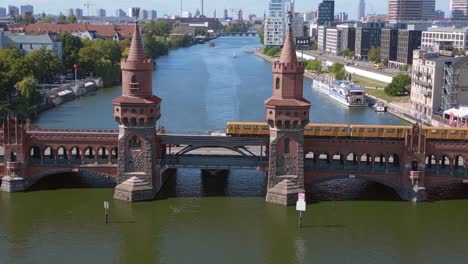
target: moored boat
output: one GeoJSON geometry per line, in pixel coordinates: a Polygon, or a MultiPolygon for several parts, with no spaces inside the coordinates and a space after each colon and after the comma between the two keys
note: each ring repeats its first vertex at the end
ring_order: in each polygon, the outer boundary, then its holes
{"type": "Polygon", "coordinates": [[[321,80],[317,80],[313,79],[312,88],[326,94],[333,99],[349,107],[358,107],[367,106],[366,97],[366,93],[364,89],[360,86],[352,82],[342,81],[338,81],[326,82],[321,80]]]}

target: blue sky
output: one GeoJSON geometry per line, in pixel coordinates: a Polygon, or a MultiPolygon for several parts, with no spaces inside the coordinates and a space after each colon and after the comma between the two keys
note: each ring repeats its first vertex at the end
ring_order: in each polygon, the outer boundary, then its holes
{"type": "MultiPolygon", "coordinates": [[[[156,9],[160,15],[165,14],[178,14],[180,9],[180,0],[144,0],[138,1],[132,0],[128,1],[120,0],[89,0],[93,5],[90,9],[91,15],[94,15],[97,8],[103,8],[107,10],[108,14],[113,14],[118,7],[127,10],[132,5],[141,7],[145,9],[156,9]]],[[[212,15],[214,10],[217,9],[218,18],[223,12],[224,8],[236,10],[240,8],[244,9],[244,17],[253,12],[258,15],[263,15],[264,11],[268,9],[268,0],[205,0],[205,15],[212,15]]],[[[43,11],[47,13],[56,14],[68,8],[83,8],[86,16],[87,11],[84,7],[84,3],[88,0],[77,1],[51,0],[33,0],[19,1],[3,0],[4,5],[11,4],[15,5],[28,4],[34,5],[36,14],[43,11]]],[[[351,18],[355,18],[357,10],[358,0],[335,0],[336,4],[336,12],[347,12],[351,18]]],[[[367,4],[367,12],[386,13],[388,0],[366,0],[367,4]]],[[[296,4],[296,10],[300,12],[317,9],[318,4],[322,0],[295,0],[296,4]]],[[[187,10],[194,13],[200,4],[200,0],[183,0],[184,11],[187,10]]],[[[437,0],[437,9],[443,9],[448,15],[449,7],[449,0],[437,0]]]]}

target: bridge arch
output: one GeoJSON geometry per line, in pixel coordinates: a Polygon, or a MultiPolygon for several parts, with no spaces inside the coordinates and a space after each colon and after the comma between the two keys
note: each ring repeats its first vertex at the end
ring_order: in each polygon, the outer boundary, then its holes
{"type": "MultiPolygon", "coordinates": [[[[388,180],[380,178],[370,176],[366,176],[361,174],[356,174],[355,176],[354,174],[352,179],[355,179],[364,180],[368,182],[372,182],[380,184],[390,188],[395,191],[395,193],[399,195],[401,199],[405,198],[401,196],[403,188],[398,183],[396,178],[389,178],[388,180]]],[[[310,188],[314,185],[315,185],[335,180],[342,180],[349,179],[351,178],[347,175],[332,175],[328,176],[324,176],[312,181],[307,181],[306,186],[310,191],[310,188]]]]}
{"type": "Polygon", "coordinates": [[[218,148],[223,149],[230,150],[242,156],[251,157],[255,157],[255,155],[246,149],[245,148],[241,148],[247,152],[247,153],[244,152],[237,148],[228,146],[208,145],[205,146],[188,146],[183,149],[177,153],[176,152],[175,156],[179,156],[187,154],[196,150],[207,148],[218,148]]]}
{"type": "Polygon", "coordinates": [[[319,153],[317,156],[318,168],[321,169],[328,169],[330,165],[331,161],[330,157],[331,157],[329,153],[325,152],[319,152],[319,153]]]}
{"type": "Polygon", "coordinates": [[[109,163],[109,153],[110,153],[108,149],[104,147],[99,147],[97,153],[98,159],[98,163],[100,164],[104,164],[109,163]]]}
{"type": "Polygon", "coordinates": [[[68,160],[68,153],[67,149],[63,146],[60,146],[57,150],[57,159],[62,160],[68,160]]]}
{"type": "Polygon", "coordinates": [[[84,163],[87,164],[91,164],[95,163],[96,157],[96,152],[93,147],[89,146],[84,149],[84,163]]]}
{"type": "Polygon", "coordinates": [[[337,152],[331,156],[331,163],[333,168],[336,169],[343,169],[345,164],[344,165],[345,160],[344,159],[344,155],[342,153],[338,152],[337,152]]]}
{"type": "Polygon", "coordinates": [[[35,174],[27,178],[28,182],[28,189],[32,188],[41,180],[51,176],[62,174],[72,173],[76,173],[77,177],[84,178],[89,182],[94,182],[98,185],[103,185],[101,184],[106,183],[108,187],[112,187],[116,185],[116,180],[114,176],[106,173],[103,173],[99,171],[83,169],[63,168],[51,169],[53,170],[49,169],[49,168],[41,172],[35,174]]]}
{"type": "Polygon", "coordinates": [[[42,154],[45,162],[49,162],[53,160],[54,160],[55,156],[55,152],[53,148],[50,146],[46,146],[43,151],[42,154]]]}

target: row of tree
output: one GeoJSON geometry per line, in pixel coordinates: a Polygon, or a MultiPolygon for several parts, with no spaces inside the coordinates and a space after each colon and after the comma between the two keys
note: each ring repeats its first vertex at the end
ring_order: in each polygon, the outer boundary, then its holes
{"type": "Polygon", "coordinates": [[[0,49],[0,116],[4,116],[10,112],[15,112],[21,117],[26,117],[30,107],[41,102],[41,95],[36,91],[37,81],[38,79],[46,81],[50,78],[49,72],[59,72],[63,70],[62,66],[59,59],[55,53],[44,48],[33,51],[25,55],[21,53],[14,47],[9,47],[4,49],[0,49]]]}
{"type": "Polygon", "coordinates": [[[169,50],[178,48],[183,47],[187,47],[192,46],[193,42],[191,37],[187,35],[170,36],[171,29],[178,26],[177,22],[172,28],[171,28],[167,22],[163,21],[158,21],[156,22],[152,21],[148,23],[145,23],[143,27],[144,36],[144,43],[146,51],[146,56],[150,58],[157,58],[161,56],[169,54],[169,50]]]}

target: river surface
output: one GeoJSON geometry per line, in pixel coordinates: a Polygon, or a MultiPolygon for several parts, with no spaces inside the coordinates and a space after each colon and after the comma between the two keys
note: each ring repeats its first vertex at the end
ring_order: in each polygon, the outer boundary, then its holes
{"type": "MultiPolygon", "coordinates": [[[[157,69],[153,75],[153,90],[155,94],[162,98],[162,117],[159,124],[165,127],[169,133],[197,134],[212,131],[224,131],[227,121],[265,121],[265,112],[264,101],[272,94],[272,64],[254,55],[245,53],[258,47],[258,39],[254,37],[227,37],[216,40],[216,47],[211,48],[207,45],[198,45],[193,47],[172,51],[169,56],[162,57],[157,60],[157,69]],[[238,55],[237,59],[233,59],[233,54],[238,55]]],[[[120,87],[102,89],[96,93],[62,105],[50,111],[42,113],[36,123],[43,127],[78,128],[95,128],[106,129],[117,128],[113,118],[112,100],[120,95],[121,91],[120,87]]],[[[311,90],[311,80],[305,79],[304,84],[304,95],[312,104],[310,117],[311,122],[328,123],[389,124],[399,125],[405,122],[387,113],[375,113],[370,107],[350,109],[319,92],[311,90]]]]}
{"type": "MultiPolygon", "coordinates": [[[[340,188],[325,184],[321,188],[328,187],[328,198],[349,198],[355,201],[322,201],[308,204],[307,211],[303,216],[303,227],[298,229],[298,214],[295,209],[266,204],[264,198],[266,191],[264,175],[255,171],[235,170],[224,176],[206,176],[196,170],[180,169],[166,184],[158,201],[131,204],[112,200],[113,189],[89,189],[87,184],[75,175],[55,175],[42,180],[34,191],[10,194],[0,192],[0,263],[80,263],[187,263],[214,264],[263,263],[267,264],[304,263],[379,263],[468,263],[468,200],[456,200],[416,204],[400,201],[393,191],[377,184],[349,180],[339,182],[340,188]],[[109,224],[104,223],[103,201],[110,201],[109,224]],[[347,190],[348,184],[358,188],[347,190]]],[[[187,132],[198,133],[223,129],[228,120],[263,121],[263,101],[271,92],[271,64],[242,52],[257,47],[257,38],[218,38],[215,48],[200,46],[177,50],[158,60],[158,69],[154,74],[155,92],[164,99],[162,123],[171,132],[187,132]],[[240,56],[236,59],[231,58],[234,52],[240,56]]],[[[116,128],[112,118],[111,100],[119,95],[120,89],[105,89],[42,114],[36,123],[44,127],[81,128],[116,128]]],[[[400,120],[386,114],[376,114],[367,109],[348,110],[330,99],[310,90],[310,82],[305,80],[305,95],[312,102],[311,121],[338,123],[371,123],[402,124],[400,120]]]]}

